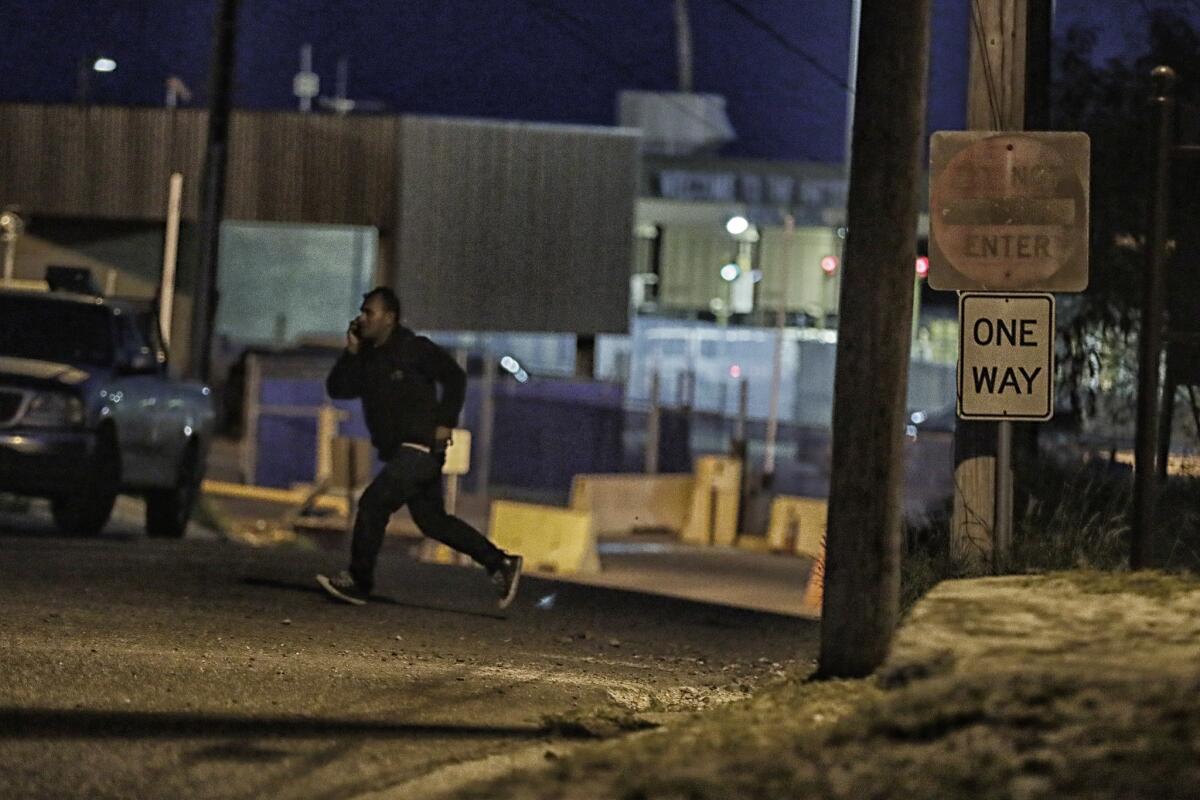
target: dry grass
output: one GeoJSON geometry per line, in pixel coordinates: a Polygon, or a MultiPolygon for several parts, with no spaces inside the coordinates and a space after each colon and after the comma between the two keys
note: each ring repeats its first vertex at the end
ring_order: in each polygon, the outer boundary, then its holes
{"type": "Polygon", "coordinates": [[[1200,580],[1179,571],[1200,566],[1200,479],[1175,480],[1164,489],[1160,507],[1160,551],[1175,572],[1127,572],[1129,473],[1047,464],[1033,477],[1014,534],[1013,576],[955,581],[965,570],[950,555],[947,514],[907,533],[902,592],[906,616],[887,664],[870,680],[816,683],[799,674],[762,687],[747,701],[668,721],[662,727],[581,748],[545,768],[474,787],[457,797],[494,800],[617,798],[621,800],[725,800],[729,798],[1085,798],[1192,798],[1200,781],[1200,663],[1195,656],[1200,634],[1200,580]]]}
{"type": "Polygon", "coordinates": [[[457,796],[478,799],[619,798],[623,800],[712,800],[732,798],[1013,798],[1193,798],[1200,775],[1200,667],[1193,654],[1200,632],[1200,581],[1171,574],[1063,574],[945,582],[918,604],[898,636],[889,663],[871,680],[814,683],[797,676],[765,686],[752,699],[670,722],[660,729],[581,748],[545,768],[475,787],[457,796]]]}

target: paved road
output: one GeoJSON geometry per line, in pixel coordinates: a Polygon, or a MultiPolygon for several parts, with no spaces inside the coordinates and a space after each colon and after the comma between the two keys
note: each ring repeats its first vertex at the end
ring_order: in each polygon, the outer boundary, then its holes
{"type": "Polygon", "coordinates": [[[503,764],[503,754],[542,753],[565,743],[544,718],[600,707],[648,712],[684,712],[742,695],[781,666],[815,657],[817,626],[803,619],[614,589],[529,577],[512,609],[499,613],[482,570],[412,562],[391,548],[380,573],[381,600],[363,609],[330,603],[310,583],[314,571],[338,567],[343,557],[313,547],[254,548],[196,535],[175,543],[144,539],[130,513],[95,540],[54,535],[44,515],[0,514],[0,797],[41,798],[322,798],[427,796],[438,775],[471,774],[462,764],[503,764]]]}

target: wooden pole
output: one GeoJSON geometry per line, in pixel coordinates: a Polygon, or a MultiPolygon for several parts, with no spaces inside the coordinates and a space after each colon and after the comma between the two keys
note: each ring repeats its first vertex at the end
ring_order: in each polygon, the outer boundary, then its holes
{"type": "MultiPolygon", "coordinates": [[[[997,453],[1011,453],[1011,424],[959,420],[955,432],[954,498],[951,525],[951,545],[954,556],[975,573],[992,572],[1006,563],[1011,521],[1012,481],[1010,460],[997,461],[997,453]]],[[[1030,53],[1028,47],[1031,11],[1040,17],[1049,11],[1036,0],[971,0],[970,63],[967,108],[967,128],[973,130],[1017,131],[1024,130],[1027,94],[1026,70],[1030,53]]],[[[1044,100],[1040,83],[1031,97],[1038,106],[1044,100]]],[[[1035,43],[1049,44],[1039,37],[1035,43]]]]}
{"type": "Polygon", "coordinates": [[[909,356],[917,217],[917,188],[924,146],[930,0],[863,0],[862,9],[845,260],[839,311],[839,332],[834,394],[832,469],[819,673],[823,677],[859,677],[871,673],[885,659],[898,616],[903,428],[909,356]]]}
{"type": "Polygon", "coordinates": [[[181,218],[183,175],[179,172],[173,172],[169,180],[167,217],[164,243],[163,264],[158,295],[160,328],[164,343],[169,346],[172,338],[173,313],[178,254],[178,243],[181,218]]]}
{"type": "Polygon", "coordinates": [[[212,331],[218,302],[217,279],[220,227],[224,206],[228,141],[232,102],[236,23],[239,0],[221,0],[215,26],[215,39],[210,76],[207,143],[201,192],[201,208],[198,273],[194,285],[188,377],[206,382],[209,378],[212,331]]]}

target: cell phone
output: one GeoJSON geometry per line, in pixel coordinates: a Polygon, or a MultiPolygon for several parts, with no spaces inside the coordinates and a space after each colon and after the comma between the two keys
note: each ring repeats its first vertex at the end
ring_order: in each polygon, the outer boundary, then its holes
{"type": "Polygon", "coordinates": [[[350,332],[357,337],[359,336],[360,326],[360,321],[356,318],[351,321],[349,328],[350,332]]]}

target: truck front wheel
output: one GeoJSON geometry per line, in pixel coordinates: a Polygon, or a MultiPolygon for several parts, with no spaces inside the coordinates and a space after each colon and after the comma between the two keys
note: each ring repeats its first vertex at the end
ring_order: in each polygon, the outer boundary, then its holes
{"type": "Polygon", "coordinates": [[[56,526],[65,533],[95,536],[102,530],[110,518],[120,486],[120,460],[116,441],[110,431],[101,434],[84,484],[74,493],[53,498],[51,502],[51,510],[56,526]]]}
{"type": "Polygon", "coordinates": [[[177,472],[175,485],[169,488],[152,490],[146,493],[146,529],[149,536],[162,538],[180,538],[184,535],[198,496],[202,473],[199,462],[199,449],[194,440],[188,444],[177,472]]]}

